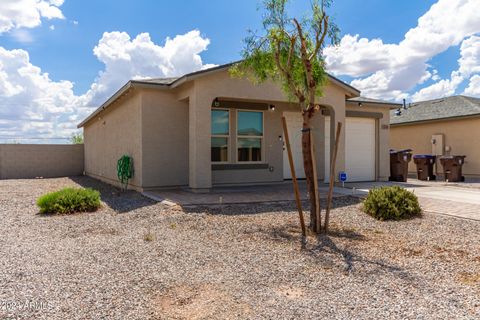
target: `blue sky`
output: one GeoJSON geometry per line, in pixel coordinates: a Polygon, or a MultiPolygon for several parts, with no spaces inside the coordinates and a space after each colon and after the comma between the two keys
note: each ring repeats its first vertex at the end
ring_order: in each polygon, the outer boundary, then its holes
{"type": "MultiPolygon", "coordinates": [[[[29,43],[20,43],[13,35],[0,37],[0,44],[9,49],[21,48],[29,51],[31,62],[50,74],[52,80],[58,81],[67,79],[75,82],[74,92],[80,95],[87,90],[103,66],[91,52],[105,31],[124,31],[133,36],[143,32],[148,32],[155,43],[162,44],[166,38],[197,29],[205,36],[211,40],[208,50],[201,54],[206,63],[221,64],[239,60],[242,47],[242,41],[248,29],[261,29],[261,13],[257,10],[259,1],[255,0],[231,1],[217,0],[143,1],[137,1],[133,6],[131,1],[114,1],[110,0],[94,1],[67,1],[60,7],[67,20],[45,21],[40,28],[27,31],[32,35],[33,41],[29,43]],[[48,29],[51,25],[55,26],[55,30],[48,29]],[[78,26],[72,22],[77,20],[78,26]]],[[[381,38],[386,42],[399,42],[410,28],[416,25],[418,19],[435,1],[418,1],[414,0],[400,1],[370,0],[362,1],[362,6],[358,6],[358,0],[336,1],[332,9],[332,15],[343,33],[357,34],[369,38],[381,38]]],[[[292,1],[291,8],[300,16],[308,10],[308,1],[292,1]]],[[[448,69],[456,64],[456,58],[448,57],[438,63],[449,63],[448,69]]]]}
{"type": "MultiPolygon", "coordinates": [[[[3,0],[0,4],[0,82],[0,127],[0,140],[7,135],[10,141],[28,137],[67,137],[74,133],[77,123],[130,78],[135,77],[169,76],[239,59],[247,29],[260,29],[261,14],[258,0],[229,1],[219,0],[136,1],[88,0],[3,0]],[[174,39],[165,47],[167,38],[174,39]],[[152,60],[150,64],[143,63],[147,59],[152,60]]],[[[390,100],[421,100],[462,93],[480,97],[480,37],[480,0],[363,0],[336,0],[330,12],[341,29],[342,41],[338,48],[328,48],[325,52],[330,72],[360,89],[364,95],[390,100]],[[448,15],[456,17],[457,21],[449,20],[448,15]]],[[[294,16],[302,16],[308,8],[309,1],[292,0],[289,8],[294,16]]]]}

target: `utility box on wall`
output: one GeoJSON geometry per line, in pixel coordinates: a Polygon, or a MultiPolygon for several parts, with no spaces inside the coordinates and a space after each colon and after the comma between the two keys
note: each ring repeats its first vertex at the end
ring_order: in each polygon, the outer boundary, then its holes
{"type": "Polygon", "coordinates": [[[432,155],[441,156],[439,155],[444,155],[445,150],[444,135],[442,134],[435,134],[433,135],[432,136],[431,142],[432,144],[432,155]]]}

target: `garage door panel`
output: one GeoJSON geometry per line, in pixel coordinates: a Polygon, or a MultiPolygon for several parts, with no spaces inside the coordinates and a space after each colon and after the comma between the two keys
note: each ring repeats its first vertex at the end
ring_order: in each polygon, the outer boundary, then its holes
{"type": "Polygon", "coordinates": [[[347,173],[349,176],[349,181],[371,181],[375,180],[375,119],[363,118],[346,118],[346,161],[345,165],[347,173]]]}
{"type": "MultiPolygon", "coordinates": [[[[376,126],[375,119],[367,118],[356,118],[350,117],[346,119],[345,132],[346,136],[345,155],[346,159],[345,166],[345,170],[348,176],[348,181],[354,182],[357,181],[375,181],[376,153],[376,126]]],[[[325,147],[326,145],[325,161],[326,165],[325,172],[326,181],[328,181],[329,175],[330,153],[330,118],[327,116],[325,126],[325,147]]]]}

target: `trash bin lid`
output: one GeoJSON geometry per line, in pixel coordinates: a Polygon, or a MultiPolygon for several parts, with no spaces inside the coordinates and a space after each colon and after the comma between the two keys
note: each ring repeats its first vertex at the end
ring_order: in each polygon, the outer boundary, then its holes
{"type": "Polygon", "coordinates": [[[434,159],[435,157],[434,155],[430,155],[425,154],[421,155],[414,155],[413,158],[416,159],[434,159]]]}
{"type": "Polygon", "coordinates": [[[413,150],[412,149],[408,149],[398,150],[390,149],[390,154],[406,153],[409,153],[413,150]]]}
{"type": "Polygon", "coordinates": [[[451,159],[462,158],[466,158],[466,156],[460,155],[443,155],[445,156],[441,156],[440,159],[451,159]]]}

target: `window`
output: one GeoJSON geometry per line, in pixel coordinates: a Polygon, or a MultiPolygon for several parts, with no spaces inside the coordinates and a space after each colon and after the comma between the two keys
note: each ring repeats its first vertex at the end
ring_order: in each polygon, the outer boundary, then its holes
{"type": "Polygon", "coordinates": [[[262,162],[263,129],[263,112],[243,111],[238,111],[237,116],[237,157],[239,162],[262,162]]]}
{"type": "Polygon", "coordinates": [[[229,134],[230,136],[229,127],[229,110],[221,110],[213,109],[211,115],[211,162],[228,162],[229,140],[229,134]]]}

